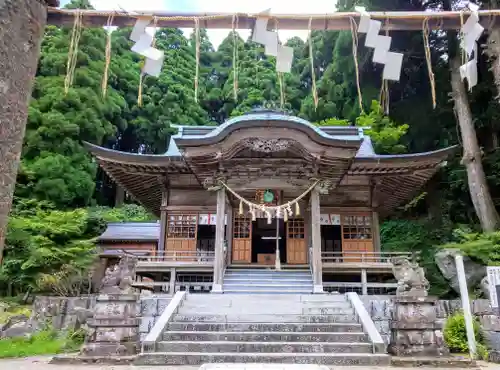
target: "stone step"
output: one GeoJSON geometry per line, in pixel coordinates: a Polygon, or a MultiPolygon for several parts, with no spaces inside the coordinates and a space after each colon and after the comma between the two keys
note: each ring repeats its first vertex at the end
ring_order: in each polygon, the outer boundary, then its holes
{"type": "Polygon", "coordinates": [[[290,306],[277,307],[269,306],[250,306],[238,305],[234,306],[229,306],[208,307],[190,306],[184,306],[180,308],[178,313],[182,315],[200,315],[204,316],[219,315],[291,315],[354,315],[354,311],[352,307],[340,307],[314,308],[290,305],[290,306]]]}
{"type": "Polygon", "coordinates": [[[255,290],[250,287],[245,289],[233,288],[224,288],[224,293],[227,294],[270,294],[277,295],[300,294],[304,294],[311,293],[313,289],[312,288],[308,289],[294,289],[290,288],[282,289],[278,289],[274,287],[271,287],[267,289],[259,289],[261,290],[255,289],[255,290]]]}
{"type": "Polygon", "coordinates": [[[346,332],[353,333],[363,333],[362,325],[358,323],[271,323],[262,323],[257,322],[249,323],[220,323],[182,322],[170,322],[167,327],[167,331],[175,331],[216,332],[283,332],[300,333],[304,332],[335,333],[346,332]]]}
{"type": "MultiPolygon", "coordinates": [[[[267,293],[269,294],[263,294],[256,297],[250,294],[246,295],[239,295],[236,297],[239,302],[245,300],[251,304],[259,303],[260,304],[274,303],[279,304],[287,304],[289,303],[294,304],[297,302],[347,302],[346,296],[342,294],[323,294],[301,293],[285,295],[277,295],[267,293]]],[[[213,303],[214,304],[229,302],[234,298],[229,294],[188,294],[186,298],[186,302],[201,302],[205,304],[213,303]]]]}
{"type": "Polygon", "coordinates": [[[134,365],[158,365],[162,366],[171,365],[200,365],[206,363],[256,363],[305,364],[318,364],[342,366],[390,366],[390,356],[383,354],[362,353],[358,354],[334,353],[231,353],[209,353],[203,352],[179,353],[157,352],[155,353],[143,353],[134,361],[134,365]]]}
{"type": "Polygon", "coordinates": [[[247,286],[260,285],[272,285],[277,284],[294,285],[298,284],[302,285],[306,284],[307,285],[312,285],[313,281],[310,279],[269,279],[265,278],[253,279],[249,280],[245,278],[225,278],[223,284],[226,285],[243,285],[247,286]]]}
{"type": "Polygon", "coordinates": [[[250,290],[259,291],[271,289],[274,290],[292,290],[296,289],[305,290],[312,290],[314,284],[310,283],[304,283],[306,284],[298,283],[296,284],[292,282],[288,283],[267,283],[243,284],[236,284],[230,283],[228,284],[224,283],[223,285],[225,289],[232,290],[250,290]]]}
{"type": "Polygon", "coordinates": [[[176,314],[173,318],[173,322],[196,322],[233,323],[260,322],[279,323],[277,322],[290,323],[295,323],[299,322],[308,323],[357,323],[357,319],[356,315],[313,315],[275,314],[244,314],[240,315],[236,314],[221,315],[211,314],[206,315],[200,314],[176,314]]]}
{"type": "Polygon", "coordinates": [[[224,278],[239,278],[254,277],[260,279],[267,277],[274,279],[291,279],[295,278],[302,279],[313,279],[312,275],[309,273],[288,273],[284,274],[268,273],[254,273],[256,274],[250,273],[226,273],[224,274],[224,278]]]}
{"type": "Polygon", "coordinates": [[[372,343],[351,343],[345,342],[339,343],[317,342],[279,342],[221,341],[164,341],[157,343],[156,349],[160,352],[209,352],[216,353],[225,352],[248,353],[372,353],[372,343]]]}
{"type": "Polygon", "coordinates": [[[368,343],[369,339],[365,333],[361,332],[339,332],[335,333],[325,332],[259,332],[252,331],[244,332],[232,332],[224,331],[220,332],[182,331],[168,331],[163,334],[163,341],[244,341],[257,342],[264,341],[275,342],[279,341],[290,342],[345,342],[368,343]]]}
{"type": "MultiPolygon", "coordinates": [[[[276,302],[270,302],[269,304],[265,301],[260,300],[256,301],[255,299],[250,303],[245,299],[237,299],[242,295],[237,295],[236,297],[225,301],[220,301],[215,304],[211,302],[204,302],[187,300],[182,303],[182,308],[197,308],[201,310],[215,308],[230,307],[247,309],[253,305],[256,304],[263,307],[273,307],[277,305],[276,302]]],[[[295,302],[292,304],[280,304],[279,307],[296,307],[301,310],[306,309],[338,308],[349,309],[353,307],[349,301],[328,302],[295,302]]]]}

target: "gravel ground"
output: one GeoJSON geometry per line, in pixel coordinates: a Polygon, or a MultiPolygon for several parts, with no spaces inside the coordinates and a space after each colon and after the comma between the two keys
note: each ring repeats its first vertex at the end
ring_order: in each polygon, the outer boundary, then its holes
{"type": "MultiPolygon", "coordinates": [[[[33,358],[6,360],[0,360],[0,370],[196,370],[200,367],[186,366],[179,367],[163,366],[142,367],[128,366],[124,366],[84,365],[80,366],[70,365],[52,365],[48,364],[50,357],[42,357],[40,358],[33,358]]],[[[335,370],[378,370],[383,369],[382,367],[335,367],[335,370]]],[[[485,370],[500,370],[500,364],[496,364],[480,362],[480,367],[485,370]]],[[[386,369],[395,370],[408,370],[408,368],[404,369],[401,369],[393,367],[389,367],[386,369]]],[[[423,367],[418,370],[430,370],[432,369],[423,367]]],[[[436,370],[434,367],[432,370],[436,370]]]]}

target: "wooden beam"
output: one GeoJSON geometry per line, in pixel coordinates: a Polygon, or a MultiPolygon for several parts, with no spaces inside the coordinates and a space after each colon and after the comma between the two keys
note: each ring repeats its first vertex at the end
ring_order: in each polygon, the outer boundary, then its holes
{"type": "MultiPolygon", "coordinates": [[[[234,14],[226,13],[178,13],[161,11],[149,12],[137,12],[82,10],[84,26],[97,27],[106,26],[109,16],[114,15],[113,26],[128,27],[133,25],[138,17],[151,17],[156,16],[158,20],[158,27],[185,28],[194,28],[194,19],[198,18],[202,22],[200,27],[214,29],[232,29],[233,19],[234,14]]],[[[396,30],[422,30],[423,20],[428,19],[430,29],[459,29],[462,15],[466,20],[470,12],[449,11],[443,12],[401,12],[370,12],[371,18],[382,22],[383,29],[396,30]]],[[[338,12],[327,14],[272,14],[268,25],[269,29],[275,29],[278,23],[280,30],[308,30],[309,18],[312,18],[311,29],[316,30],[351,30],[350,18],[354,18],[359,24],[359,14],[354,12],[338,12]]],[[[49,8],[47,24],[73,26],[75,10],[65,9],[49,8]]],[[[493,28],[496,24],[496,16],[500,15],[500,9],[493,10],[480,10],[481,24],[486,28],[493,28]]],[[[252,29],[256,18],[258,14],[237,13],[239,29],[252,29]]]]}

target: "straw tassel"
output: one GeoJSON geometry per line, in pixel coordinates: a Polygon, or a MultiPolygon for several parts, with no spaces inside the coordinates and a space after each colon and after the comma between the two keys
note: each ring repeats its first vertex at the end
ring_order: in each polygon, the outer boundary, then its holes
{"type": "Polygon", "coordinates": [[[239,210],[239,215],[243,215],[243,203],[240,199],[239,210]]]}
{"type": "Polygon", "coordinates": [[[300,206],[298,202],[296,202],[295,205],[295,215],[298,216],[300,215],[300,206]]]}

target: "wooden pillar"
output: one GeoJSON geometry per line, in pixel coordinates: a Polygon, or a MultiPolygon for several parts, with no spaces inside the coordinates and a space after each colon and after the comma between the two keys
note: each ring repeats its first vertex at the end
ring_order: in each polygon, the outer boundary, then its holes
{"type": "Polygon", "coordinates": [[[10,212],[25,132],[29,101],[37,68],[41,41],[44,33],[47,15],[47,5],[58,6],[59,0],[2,0],[0,4],[0,265],[2,261],[9,212],[10,212]]]}
{"type": "Polygon", "coordinates": [[[169,294],[173,295],[174,294],[175,294],[176,276],[176,270],[175,268],[171,268],[169,283],[169,294]]]}
{"type": "Polygon", "coordinates": [[[378,212],[374,211],[372,213],[372,236],[374,251],[376,252],[380,252],[381,250],[380,228],[378,212]]]}
{"type": "Polygon", "coordinates": [[[225,227],[224,222],[225,217],[226,201],[226,197],[225,188],[222,188],[217,191],[217,206],[216,225],[215,248],[214,269],[214,273],[212,289],[212,293],[222,293],[222,285],[224,262],[223,260],[224,256],[223,248],[224,246],[224,231],[225,227]]]}
{"type": "Polygon", "coordinates": [[[234,211],[232,207],[228,203],[227,218],[226,232],[227,250],[227,257],[226,264],[230,264],[232,259],[232,255],[233,233],[233,223],[234,211]]]}
{"type": "Polygon", "coordinates": [[[314,289],[314,293],[323,293],[322,274],[321,247],[321,239],[320,216],[320,194],[316,188],[311,191],[311,229],[312,251],[312,258],[314,277],[313,275],[314,289]]]}
{"type": "Polygon", "coordinates": [[[366,269],[362,269],[361,272],[361,277],[362,291],[362,295],[368,295],[367,284],[367,271],[366,269]]]}
{"type": "Polygon", "coordinates": [[[167,218],[168,216],[166,208],[168,205],[168,190],[164,190],[162,196],[161,212],[160,225],[160,232],[158,244],[158,255],[163,256],[166,248],[167,228],[167,218]]]}

